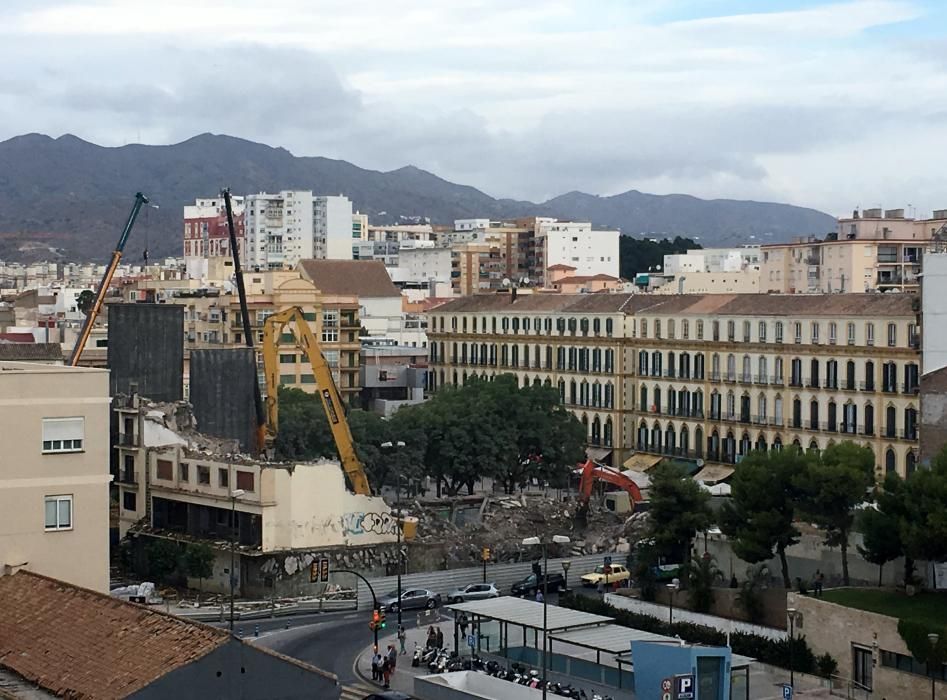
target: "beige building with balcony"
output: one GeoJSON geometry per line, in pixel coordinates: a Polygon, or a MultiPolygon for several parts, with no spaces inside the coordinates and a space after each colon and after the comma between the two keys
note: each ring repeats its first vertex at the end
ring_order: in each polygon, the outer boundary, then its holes
{"type": "Polygon", "coordinates": [[[620,466],[633,454],[659,455],[733,465],[752,449],[777,449],[792,444],[821,450],[834,441],[851,440],[873,447],[879,478],[887,471],[909,474],[918,462],[919,331],[916,298],[912,295],[625,295],[499,295],[475,296],[446,303],[429,312],[431,345],[429,391],[446,384],[463,384],[469,377],[513,373],[523,386],[537,383],[559,387],[561,400],[586,427],[590,455],[620,466]]]}
{"type": "Polygon", "coordinates": [[[761,246],[761,291],[780,293],[855,293],[871,291],[917,291],[924,252],[932,240],[947,233],[947,210],[935,210],[929,219],[904,218],[904,209],[891,210],[870,209],[854,213],[853,217],[839,219],[837,230],[822,240],[811,238],[799,239],[790,243],[761,246]]]}
{"type": "MultiPolygon", "coordinates": [[[[247,272],[245,276],[247,299],[255,345],[259,348],[265,319],[277,311],[294,306],[301,307],[314,332],[321,341],[326,359],[332,368],[336,382],[345,400],[359,393],[359,355],[360,303],[358,297],[350,295],[325,294],[296,270],[270,270],[259,272],[247,272]]],[[[143,280],[126,286],[123,290],[123,301],[177,304],[185,307],[185,392],[188,386],[189,350],[244,347],[243,327],[237,291],[226,291],[217,287],[202,287],[193,281],[175,282],[170,286],[162,280],[143,280]]],[[[306,357],[294,345],[291,337],[284,335],[281,339],[280,360],[282,384],[312,393],[315,389],[314,379],[306,357]]],[[[262,359],[258,351],[258,365],[262,373],[262,359]]]]}
{"type": "Polygon", "coordinates": [[[25,569],[99,591],[109,590],[109,414],[108,373],[104,370],[0,361],[0,423],[4,437],[4,453],[0,463],[0,577],[25,569]]]}

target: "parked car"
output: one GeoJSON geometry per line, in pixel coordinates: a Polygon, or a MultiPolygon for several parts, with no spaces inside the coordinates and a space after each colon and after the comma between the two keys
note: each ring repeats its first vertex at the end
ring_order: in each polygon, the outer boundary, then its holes
{"type": "MultiPolygon", "coordinates": [[[[441,595],[426,589],[406,589],[402,593],[400,606],[402,610],[419,609],[433,609],[441,605],[441,595]]],[[[387,612],[397,612],[399,605],[397,591],[393,591],[388,594],[378,599],[379,606],[387,612]]]]}
{"type": "Polygon", "coordinates": [[[601,583],[606,586],[616,584],[625,585],[630,579],[630,572],[624,565],[613,564],[608,566],[600,565],[596,567],[593,571],[581,576],[582,585],[588,587],[594,587],[601,583]]]}
{"type": "Polygon", "coordinates": [[[494,583],[476,583],[452,591],[446,595],[448,603],[454,603],[500,597],[500,592],[497,588],[494,583]]]}
{"type": "MultiPolygon", "coordinates": [[[[542,575],[538,575],[534,573],[519,581],[513,584],[511,588],[511,595],[518,596],[534,596],[537,590],[542,590],[543,586],[543,582],[542,575]]],[[[565,591],[565,580],[562,574],[556,573],[549,573],[546,585],[546,589],[548,593],[565,591]]]]}

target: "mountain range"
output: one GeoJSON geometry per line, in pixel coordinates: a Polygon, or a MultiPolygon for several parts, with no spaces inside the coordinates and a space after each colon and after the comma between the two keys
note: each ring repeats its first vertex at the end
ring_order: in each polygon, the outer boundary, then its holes
{"type": "Polygon", "coordinates": [[[494,198],[473,187],[452,183],[411,165],[387,172],[364,169],[344,161],[318,157],[296,157],[290,151],[224,135],[203,134],[174,145],[131,145],[105,148],[68,134],[55,139],[41,134],[25,134],[0,143],[0,260],[31,261],[48,259],[105,260],[111,252],[137,191],[145,192],[158,207],[144,210],[126,251],[125,260],[139,262],[146,247],[151,258],[181,254],[182,207],[197,197],[213,196],[225,185],[238,194],[301,188],[321,194],[346,194],[356,209],[368,214],[372,222],[391,223],[411,217],[426,217],[434,224],[448,224],[458,218],[508,218],[533,215],[587,221],[603,228],[619,228],[625,234],[650,237],[699,236],[701,245],[732,245],[751,242],[777,242],[801,234],[822,234],[835,228],[835,219],[817,210],[784,204],[733,200],[704,200],[686,195],[652,195],[633,190],[609,197],[573,191],[540,203],[494,198]]]}

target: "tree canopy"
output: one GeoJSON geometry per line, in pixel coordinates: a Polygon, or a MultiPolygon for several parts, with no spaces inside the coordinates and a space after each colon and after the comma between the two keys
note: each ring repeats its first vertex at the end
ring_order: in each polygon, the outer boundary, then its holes
{"type": "Polygon", "coordinates": [[[661,464],[652,473],[649,514],[650,532],[657,553],[667,557],[680,557],[686,571],[690,565],[691,543],[696,534],[707,529],[713,522],[709,493],[701,488],[697,482],[686,476],[681,468],[672,464],[661,464]]]}
{"type": "Polygon", "coordinates": [[[689,250],[702,248],[693,239],[677,236],[672,241],[666,238],[656,242],[646,239],[640,239],[625,235],[621,235],[619,241],[619,275],[626,279],[632,279],[637,272],[646,272],[651,268],[663,266],[664,255],[683,253],[689,250]]]}
{"type": "MultiPolygon", "coordinates": [[[[484,477],[496,478],[511,491],[535,478],[555,486],[566,484],[570,469],[584,456],[585,429],[559,402],[558,390],[544,386],[519,387],[514,375],[500,375],[489,381],[473,377],[462,387],[444,386],[428,402],[400,409],[389,420],[356,408],[347,413],[357,451],[374,488],[395,484],[399,476],[413,482],[430,475],[439,489],[456,496],[465,486],[471,492],[476,481],[484,477]]],[[[319,397],[294,389],[280,389],[280,423],[276,441],[277,455],[283,459],[312,459],[337,455],[319,397]]]]}

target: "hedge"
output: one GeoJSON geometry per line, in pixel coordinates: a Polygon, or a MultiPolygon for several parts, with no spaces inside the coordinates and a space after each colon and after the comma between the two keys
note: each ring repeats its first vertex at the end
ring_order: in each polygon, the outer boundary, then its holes
{"type": "MultiPolygon", "coordinates": [[[[677,636],[688,642],[711,646],[726,646],[726,634],[712,627],[686,622],[676,622],[671,625],[655,617],[618,608],[596,598],[572,594],[562,596],[559,604],[563,607],[614,618],[615,624],[672,637],[677,636]]],[[[753,658],[764,663],[788,669],[790,654],[790,640],[775,640],[759,635],[742,632],[731,632],[730,645],[733,653],[753,658]]],[[[818,668],[815,656],[802,635],[792,640],[792,657],[794,670],[806,673],[818,673],[818,668]]]]}

